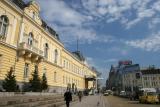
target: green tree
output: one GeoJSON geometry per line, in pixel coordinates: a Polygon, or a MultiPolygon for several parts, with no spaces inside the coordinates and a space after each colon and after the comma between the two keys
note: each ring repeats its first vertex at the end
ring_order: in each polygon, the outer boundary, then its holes
{"type": "Polygon", "coordinates": [[[11,67],[9,72],[8,73],[7,75],[6,73],[6,77],[2,84],[2,85],[6,92],[14,92],[19,90],[16,80],[15,76],[16,77],[13,73],[14,72],[13,67],[11,67]]]}
{"type": "Polygon", "coordinates": [[[46,90],[48,87],[46,75],[47,74],[43,73],[41,85],[41,89],[44,90],[46,90]]]}
{"type": "Polygon", "coordinates": [[[31,91],[36,92],[40,92],[41,90],[41,83],[38,73],[38,66],[35,66],[35,69],[32,75],[32,79],[29,81],[30,85],[30,87],[31,91]]]}

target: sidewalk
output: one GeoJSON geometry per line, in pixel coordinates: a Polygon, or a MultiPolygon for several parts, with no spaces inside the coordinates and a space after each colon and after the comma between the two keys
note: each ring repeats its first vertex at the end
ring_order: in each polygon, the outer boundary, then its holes
{"type": "MultiPolygon", "coordinates": [[[[78,102],[72,103],[70,105],[70,107],[105,107],[105,105],[103,95],[92,95],[94,96],[89,96],[83,97],[81,102],[77,101],[78,102]]],[[[64,105],[62,106],[60,107],[67,107],[64,105]]]]}

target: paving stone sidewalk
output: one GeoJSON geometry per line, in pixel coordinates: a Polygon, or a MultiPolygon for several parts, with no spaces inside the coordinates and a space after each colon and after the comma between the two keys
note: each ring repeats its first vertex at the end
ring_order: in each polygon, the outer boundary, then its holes
{"type": "MultiPolygon", "coordinates": [[[[89,96],[82,98],[82,101],[81,102],[77,101],[78,102],[71,103],[70,107],[105,107],[104,98],[102,95],[91,95],[93,96],[89,96]]],[[[60,107],[67,107],[64,105],[62,106],[60,107]]]]}

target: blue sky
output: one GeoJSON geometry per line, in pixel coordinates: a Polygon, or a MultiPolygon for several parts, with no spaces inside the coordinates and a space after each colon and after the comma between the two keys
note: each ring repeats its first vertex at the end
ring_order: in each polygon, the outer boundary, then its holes
{"type": "Polygon", "coordinates": [[[41,8],[41,16],[52,28],[56,30],[65,46],[65,47],[71,51],[76,51],[76,45],[77,37],[79,40],[79,50],[82,51],[87,60],[89,64],[96,67],[103,74],[102,77],[106,78],[108,74],[111,64],[117,65],[118,61],[121,60],[129,59],[133,61],[133,63],[138,63],[142,67],[146,67],[150,65],[155,65],[156,67],[160,67],[160,27],[159,29],[160,21],[160,0],[35,0],[40,4],[41,8]]]}

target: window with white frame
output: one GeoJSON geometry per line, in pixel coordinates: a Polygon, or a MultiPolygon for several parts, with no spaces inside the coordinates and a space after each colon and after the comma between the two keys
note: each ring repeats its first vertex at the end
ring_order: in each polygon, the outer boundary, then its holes
{"type": "Polygon", "coordinates": [[[35,21],[37,14],[36,16],[36,12],[33,12],[33,18],[35,21]]]}
{"type": "Polygon", "coordinates": [[[48,50],[49,48],[48,43],[45,43],[44,52],[44,57],[47,58],[48,58],[48,50]]]}
{"type": "Polygon", "coordinates": [[[57,82],[57,72],[54,72],[54,82],[57,82]]]}
{"type": "Polygon", "coordinates": [[[57,63],[58,59],[58,52],[56,48],[55,51],[55,61],[53,62],[57,63]]]}
{"type": "Polygon", "coordinates": [[[65,84],[65,77],[63,75],[63,84],[65,84]]]}
{"type": "Polygon", "coordinates": [[[3,15],[0,17],[0,37],[5,37],[6,35],[7,29],[9,24],[9,20],[8,20],[7,16],[3,15]]]}
{"type": "Polygon", "coordinates": [[[68,70],[68,61],[66,61],[66,67],[68,70]]]}
{"type": "Polygon", "coordinates": [[[28,41],[28,45],[32,46],[33,44],[33,34],[31,33],[29,33],[28,41]]]}
{"type": "Polygon", "coordinates": [[[29,64],[27,63],[25,63],[24,70],[24,78],[28,78],[29,70],[29,64]]]}
{"type": "Polygon", "coordinates": [[[0,54],[0,70],[2,66],[2,54],[0,54]]]}

